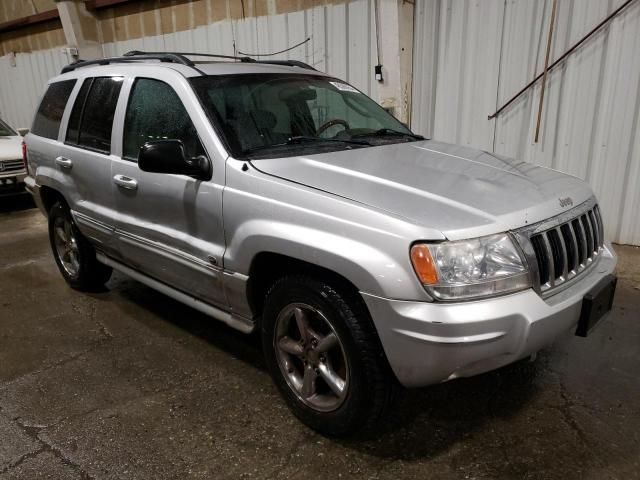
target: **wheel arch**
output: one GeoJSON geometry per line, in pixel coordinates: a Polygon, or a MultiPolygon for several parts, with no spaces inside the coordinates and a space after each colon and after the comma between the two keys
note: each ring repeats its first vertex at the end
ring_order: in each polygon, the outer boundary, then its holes
{"type": "Polygon", "coordinates": [[[42,205],[48,217],[48,215],[51,208],[56,202],[61,202],[68,206],[69,204],[63,194],[58,190],[49,186],[44,185],[39,188],[39,193],[42,205]]]}
{"type": "Polygon", "coordinates": [[[358,287],[351,281],[341,274],[331,269],[288,255],[271,251],[263,251],[258,253],[253,257],[249,270],[249,277],[247,283],[247,300],[254,317],[259,318],[262,314],[266,294],[271,285],[278,279],[284,276],[292,274],[306,274],[329,282],[339,288],[360,296],[358,287]]]}

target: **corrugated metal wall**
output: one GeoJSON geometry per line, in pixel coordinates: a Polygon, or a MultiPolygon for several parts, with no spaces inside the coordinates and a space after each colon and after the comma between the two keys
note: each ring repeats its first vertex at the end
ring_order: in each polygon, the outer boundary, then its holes
{"type": "Polygon", "coordinates": [[[220,21],[188,30],[130,40],[105,43],[103,47],[105,56],[118,55],[130,50],[212,52],[231,55],[236,51],[252,54],[281,51],[310,37],[310,42],[275,58],[300,60],[308,63],[318,69],[343,78],[375,98],[377,94],[373,70],[375,63],[375,46],[373,4],[372,0],[351,0],[345,2],[274,15],[220,21]]]}
{"type": "Polygon", "coordinates": [[[0,57],[0,117],[16,128],[29,128],[31,124],[39,100],[48,79],[59,74],[62,67],[70,62],[60,48],[26,53],[19,53],[15,55],[15,66],[12,65],[12,58],[8,55],[0,57]]]}
{"type": "MultiPolygon", "coordinates": [[[[414,60],[415,66],[412,128],[441,140],[474,146],[564,171],[587,180],[597,194],[605,216],[607,237],[617,242],[640,245],[640,73],[640,1],[636,1],[552,73],[547,81],[540,144],[533,141],[540,87],[532,88],[494,121],[486,118],[543,69],[551,0],[417,0],[414,60]]],[[[552,50],[552,60],[558,57],[624,1],[622,0],[559,0],[552,50]]]]}

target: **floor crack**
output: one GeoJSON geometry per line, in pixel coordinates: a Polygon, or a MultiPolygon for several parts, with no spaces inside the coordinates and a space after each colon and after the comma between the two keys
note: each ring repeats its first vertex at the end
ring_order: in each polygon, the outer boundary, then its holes
{"type": "Polygon", "coordinates": [[[45,451],[46,447],[41,444],[37,450],[29,452],[23,455],[13,462],[12,462],[4,468],[0,470],[0,475],[5,473],[16,468],[26,461],[37,456],[45,451]]]}
{"type": "Polygon", "coordinates": [[[48,452],[52,454],[56,458],[60,459],[62,463],[72,468],[79,473],[80,477],[84,480],[94,480],[94,478],[79,465],[75,463],[64,455],[61,450],[43,439],[40,434],[45,427],[27,425],[20,418],[16,418],[12,421],[21,428],[26,435],[33,440],[38,443],[39,447],[37,450],[25,454],[0,471],[0,475],[16,468],[28,460],[34,458],[43,453],[48,452]]]}

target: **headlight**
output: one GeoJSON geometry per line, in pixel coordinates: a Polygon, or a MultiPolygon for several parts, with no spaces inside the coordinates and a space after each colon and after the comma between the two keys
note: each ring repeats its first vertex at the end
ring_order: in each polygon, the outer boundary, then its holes
{"type": "Polygon", "coordinates": [[[505,233],[475,239],[429,244],[415,244],[411,250],[411,260],[418,277],[433,297],[438,300],[458,300],[497,295],[529,288],[531,284],[525,263],[509,235],[505,233]]]}

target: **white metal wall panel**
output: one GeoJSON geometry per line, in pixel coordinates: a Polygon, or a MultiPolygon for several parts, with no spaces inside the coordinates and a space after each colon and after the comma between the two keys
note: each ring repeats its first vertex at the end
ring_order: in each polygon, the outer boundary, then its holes
{"type": "Polygon", "coordinates": [[[310,37],[309,42],[281,55],[261,58],[294,59],[308,63],[316,68],[346,80],[376,99],[377,91],[373,68],[375,61],[375,30],[373,26],[373,4],[371,0],[351,0],[345,2],[288,13],[235,20],[225,20],[190,30],[140,39],[107,43],[103,45],[104,56],[120,55],[132,49],[154,51],[190,51],[218,53],[232,55],[238,51],[250,54],[260,54],[281,51],[310,37]]]}
{"type": "Polygon", "coordinates": [[[68,63],[66,55],[60,48],[29,53],[17,53],[15,59],[15,66],[13,66],[9,55],[0,57],[0,115],[7,123],[16,128],[29,128],[31,124],[38,103],[48,79],[60,73],[61,68],[68,63]]]}
{"type": "Polygon", "coordinates": [[[435,110],[435,98],[437,71],[437,64],[440,16],[439,10],[440,2],[428,1],[421,1],[415,5],[414,44],[413,61],[412,96],[411,127],[415,130],[431,134],[434,128],[433,123],[435,110]]]}
{"type": "MultiPolygon", "coordinates": [[[[640,245],[640,123],[640,1],[634,2],[605,28],[590,39],[561,66],[551,72],[547,80],[540,143],[533,143],[540,91],[539,84],[523,95],[494,121],[486,118],[543,69],[552,0],[417,0],[415,21],[413,129],[441,140],[475,146],[570,173],[588,181],[597,194],[605,216],[607,238],[618,242],[640,245]],[[427,67],[435,70],[430,76],[427,67]]],[[[560,0],[558,4],[557,20],[554,32],[551,60],[557,58],[625,0],[560,0]]]]}

